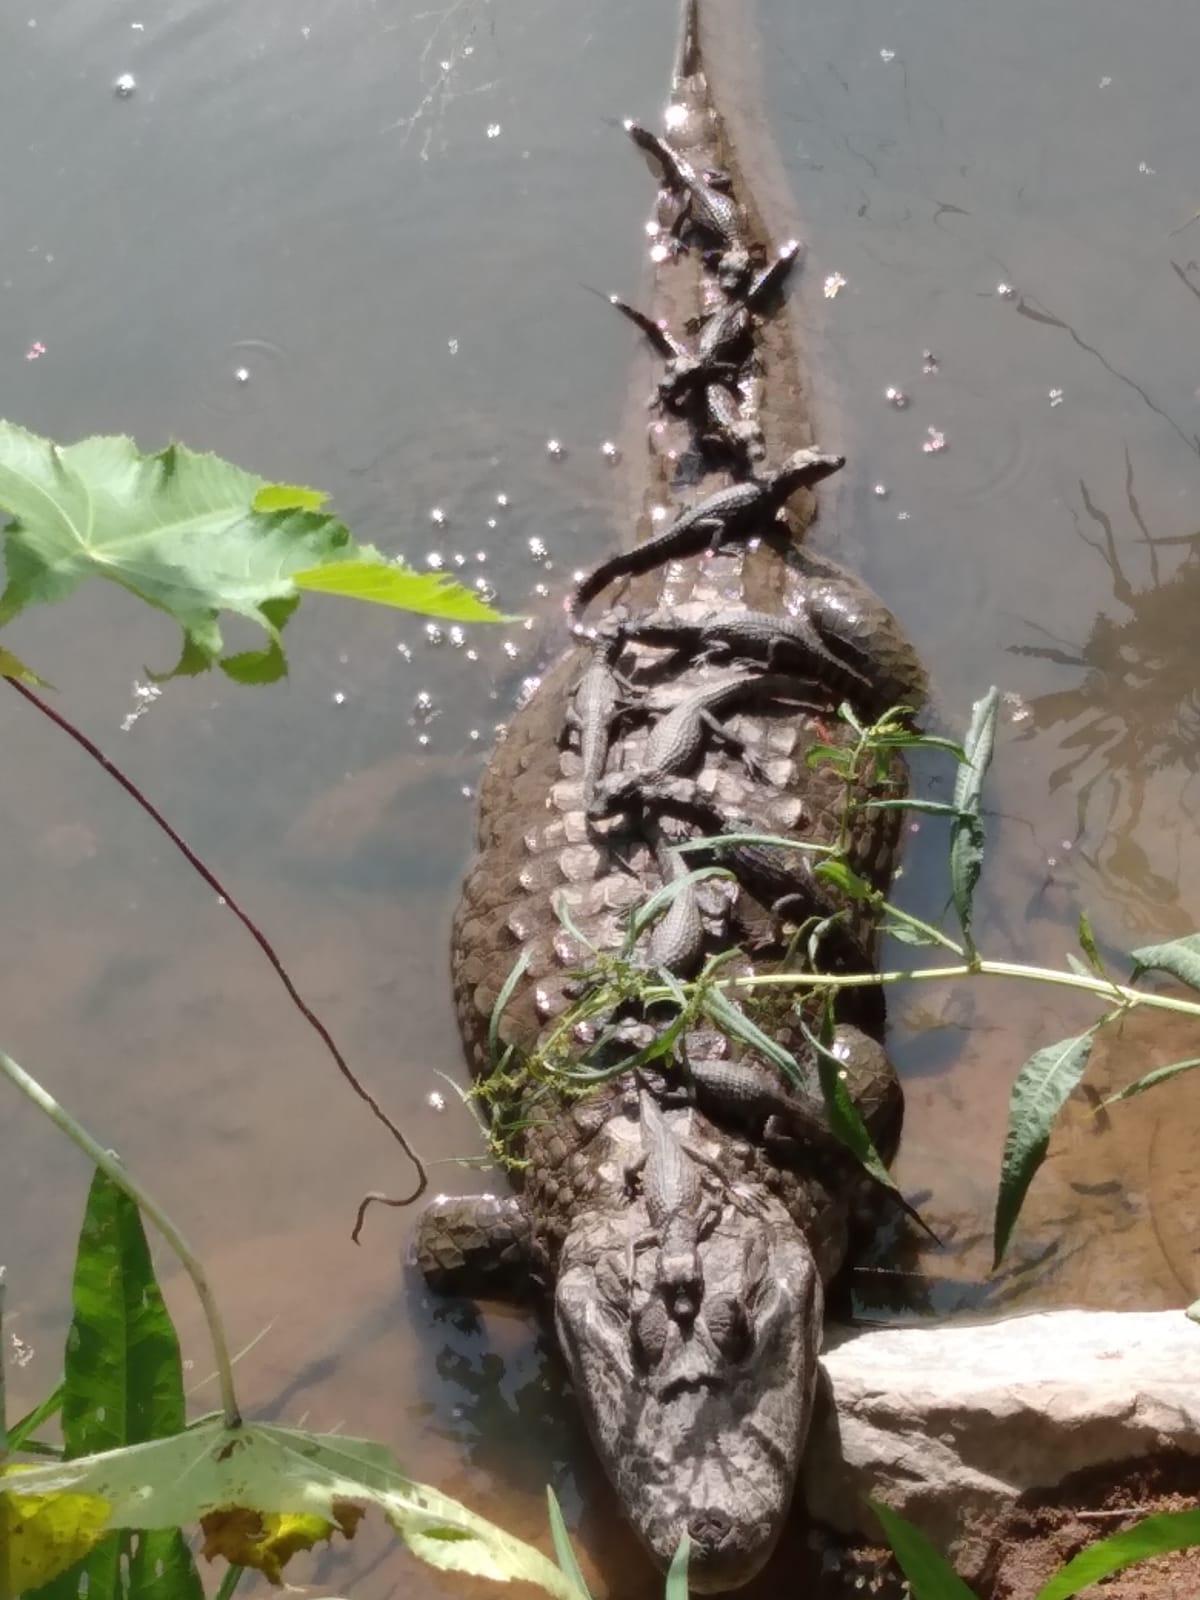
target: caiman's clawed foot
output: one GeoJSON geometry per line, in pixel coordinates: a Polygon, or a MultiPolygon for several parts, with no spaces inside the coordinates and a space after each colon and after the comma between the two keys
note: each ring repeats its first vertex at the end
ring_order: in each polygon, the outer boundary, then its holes
{"type": "Polygon", "coordinates": [[[476,1195],[472,1196],[439,1196],[420,1214],[414,1245],[415,1262],[432,1289],[440,1293],[469,1296],[473,1298],[518,1297],[536,1288],[532,1223],[518,1196],[476,1195]]]}

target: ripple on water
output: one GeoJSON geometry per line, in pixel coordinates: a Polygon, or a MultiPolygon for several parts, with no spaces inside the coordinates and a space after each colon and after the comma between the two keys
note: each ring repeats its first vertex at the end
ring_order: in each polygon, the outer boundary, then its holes
{"type": "Polygon", "coordinates": [[[208,411],[223,415],[248,415],[263,412],[286,396],[284,386],[288,377],[289,358],[284,349],[271,341],[259,338],[246,338],[227,345],[207,365],[201,389],[201,402],[208,411]]]}

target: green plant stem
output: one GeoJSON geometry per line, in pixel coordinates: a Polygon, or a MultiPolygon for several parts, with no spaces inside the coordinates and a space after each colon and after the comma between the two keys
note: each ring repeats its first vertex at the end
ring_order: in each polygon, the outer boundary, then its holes
{"type": "MultiPolygon", "coordinates": [[[[977,965],[959,964],[953,966],[843,975],[776,973],[717,980],[722,987],[746,990],[775,987],[800,987],[808,989],[834,989],[890,985],[902,982],[950,980],[977,975],[1032,981],[1083,991],[1112,1000],[1116,997],[1129,1009],[1145,1006],[1200,1018],[1200,1003],[1138,990],[1105,978],[1091,978],[1083,975],[1018,963],[981,960],[977,965]]],[[[670,997],[667,989],[653,989],[646,992],[646,1001],[660,1000],[670,997]]]]}
{"type": "Polygon", "coordinates": [[[0,1050],[0,1071],[104,1172],[154,1223],[178,1258],[191,1279],[202,1307],[208,1327],[218,1376],[225,1424],[230,1428],[240,1427],[241,1419],[236,1397],[227,1340],[218,1309],[203,1267],[167,1214],[112,1153],[106,1150],[31,1076],[4,1052],[0,1050]]]}
{"type": "Polygon", "coordinates": [[[6,1275],[4,1266],[0,1266],[0,1464],[2,1466],[8,1454],[8,1436],[6,1420],[6,1383],[5,1370],[6,1366],[3,1330],[6,1287],[6,1275]]]}

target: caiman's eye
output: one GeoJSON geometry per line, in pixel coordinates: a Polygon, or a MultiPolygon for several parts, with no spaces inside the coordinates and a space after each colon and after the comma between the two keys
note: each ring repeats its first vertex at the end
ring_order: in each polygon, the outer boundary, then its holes
{"type": "Polygon", "coordinates": [[[730,1361],[740,1361],[749,1354],[752,1346],[752,1332],[741,1300],[730,1294],[718,1294],[708,1298],[705,1303],[703,1319],[712,1340],[723,1357],[730,1361]]]}
{"type": "Polygon", "coordinates": [[[660,1299],[656,1298],[650,1300],[634,1313],[632,1321],[632,1340],[635,1359],[644,1370],[656,1366],[662,1359],[667,1341],[669,1322],[668,1312],[660,1299]]]}

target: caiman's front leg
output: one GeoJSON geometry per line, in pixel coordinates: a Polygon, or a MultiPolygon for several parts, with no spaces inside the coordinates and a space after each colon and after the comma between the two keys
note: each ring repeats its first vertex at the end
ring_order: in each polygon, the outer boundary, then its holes
{"type": "Polygon", "coordinates": [[[439,1196],[420,1214],[415,1241],[415,1261],[431,1288],[440,1293],[483,1298],[518,1298],[536,1289],[536,1259],[532,1222],[519,1196],[470,1195],[466,1196],[439,1196]]]}

